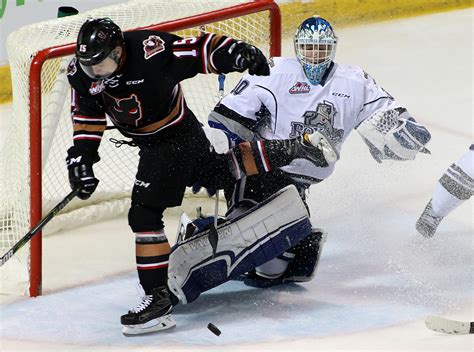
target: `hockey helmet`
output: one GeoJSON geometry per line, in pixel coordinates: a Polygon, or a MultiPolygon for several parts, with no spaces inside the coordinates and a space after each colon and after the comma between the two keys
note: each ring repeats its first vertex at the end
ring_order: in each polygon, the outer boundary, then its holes
{"type": "Polygon", "coordinates": [[[108,18],[100,18],[96,19],[88,19],[81,27],[78,35],[75,54],[80,65],[86,74],[93,79],[100,79],[111,75],[118,67],[122,58],[124,57],[124,38],[120,27],[108,18]],[[115,51],[117,47],[122,47],[120,54],[115,51]]]}
{"type": "Polygon", "coordinates": [[[334,59],[337,45],[337,38],[331,25],[328,21],[318,16],[314,16],[303,21],[296,31],[294,38],[294,44],[296,56],[302,67],[306,76],[312,85],[320,84],[324,75],[334,59]]]}

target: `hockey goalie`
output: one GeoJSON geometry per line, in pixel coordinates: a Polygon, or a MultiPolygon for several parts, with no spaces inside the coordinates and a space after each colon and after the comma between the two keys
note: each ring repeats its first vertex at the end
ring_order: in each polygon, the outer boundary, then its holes
{"type": "MultiPolygon", "coordinates": [[[[228,140],[228,147],[234,147],[236,176],[238,180],[234,188],[225,191],[230,213],[236,210],[253,206],[278,190],[290,184],[295,185],[304,203],[307,189],[312,185],[320,183],[331,175],[340,156],[343,144],[353,130],[357,130],[376,162],[414,160],[419,153],[430,153],[426,147],[431,137],[427,128],[415,120],[405,107],[401,104],[360,67],[334,62],[338,39],[330,23],[321,17],[315,16],[304,20],[296,31],[294,38],[295,57],[275,57],[270,60],[270,75],[263,77],[243,76],[239,83],[219,103],[209,115],[209,126],[224,132],[228,140]],[[294,148],[300,145],[288,143],[295,138],[318,139],[322,136],[324,161],[320,163],[310,155],[304,155],[294,148]],[[271,162],[279,157],[283,160],[277,168],[271,162]],[[287,145],[287,149],[274,145],[275,140],[287,145]],[[252,155],[254,160],[248,161],[248,155],[252,155]]],[[[246,274],[244,284],[256,287],[266,287],[292,281],[310,281],[314,275],[326,235],[324,231],[315,229],[297,246],[246,274]],[[294,275],[293,268],[296,264],[300,269],[298,275],[294,275]]],[[[314,223],[319,227],[323,226],[315,218],[314,223]]]]}

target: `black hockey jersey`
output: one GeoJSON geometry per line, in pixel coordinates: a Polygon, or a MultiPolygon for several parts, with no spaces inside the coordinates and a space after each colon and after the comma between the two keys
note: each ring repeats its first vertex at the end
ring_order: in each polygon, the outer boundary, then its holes
{"type": "Polygon", "coordinates": [[[93,80],[86,75],[73,57],[66,72],[72,88],[72,98],[71,109],[74,131],[73,138],[75,146],[96,152],[107,124],[106,114],[124,136],[132,138],[136,141],[149,141],[160,137],[160,132],[172,126],[176,126],[186,118],[187,107],[179,82],[200,73],[226,73],[238,70],[233,65],[234,59],[230,57],[228,47],[234,43],[234,39],[209,33],[199,37],[183,38],[169,33],[145,30],[124,33],[125,43],[125,59],[121,67],[110,77],[99,80],[93,80]]]}

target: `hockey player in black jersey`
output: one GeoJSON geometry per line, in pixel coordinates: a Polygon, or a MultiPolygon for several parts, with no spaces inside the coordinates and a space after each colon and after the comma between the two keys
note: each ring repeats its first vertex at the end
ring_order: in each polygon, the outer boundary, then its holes
{"type": "Polygon", "coordinates": [[[222,188],[225,183],[234,181],[225,155],[218,155],[212,150],[199,122],[186,104],[180,82],[197,74],[239,72],[246,70],[255,75],[269,75],[269,69],[266,58],[259,49],[246,43],[224,36],[209,33],[195,38],[184,38],[168,33],[146,30],[122,33],[121,29],[108,18],[88,19],[79,30],[75,56],[69,64],[67,74],[72,90],[73,145],[67,152],[67,164],[71,187],[80,190],[79,197],[87,200],[95,190],[99,181],[94,175],[93,164],[99,161],[98,147],[106,127],[106,115],[123,135],[132,139],[134,144],[140,148],[140,158],[128,217],[130,226],[135,235],[137,268],[140,283],[145,293],[143,300],[137,307],[121,317],[124,334],[137,334],[166,329],[176,325],[171,315],[173,299],[166,284],[170,246],[164,230],[163,213],[166,208],[180,205],[186,188],[199,180],[204,186],[222,188]]]}
{"type": "Polygon", "coordinates": [[[319,166],[326,164],[328,155],[333,152],[323,136],[317,133],[283,141],[263,141],[260,146],[266,150],[264,158],[246,145],[237,147],[226,154],[217,154],[211,147],[198,120],[187,106],[179,82],[200,73],[223,73],[248,70],[250,75],[268,75],[270,70],[266,58],[257,47],[230,38],[209,33],[196,38],[182,38],[172,34],[147,30],[125,33],[109,19],[89,19],[80,29],[77,41],[75,58],[69,64],[67,73],[72,89],[73,146],[68,150],[67,162],[71,187],[79,190],[79,198],[87,200],[95,190],[99,181],[93,174],[93,164],[99,161],[98,148],[106,127],[106,115],[123,135],[132,139],[131,144],[140,148],[139,161],[129,213],[129,224],[135,235],[137,269],[140,283],[145,293],[142,303],[121,317],[124,334],[138,334],[167,329],[176,324],[170,314],[177,300],[167,285],[170,246],[164,230],[163,213],[166,208],[181,205],[186,187],[198,183],[207,188],[222,189],[235,182],[235,178],[263,173],[287,164],[296,157],[307,158],[319,166]]]}

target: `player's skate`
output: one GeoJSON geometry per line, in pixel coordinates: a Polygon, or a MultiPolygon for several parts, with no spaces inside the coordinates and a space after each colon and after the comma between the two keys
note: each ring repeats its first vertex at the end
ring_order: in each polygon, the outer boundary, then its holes
{"type": "Polygon", "coordinates": [[[132,309],[126,314],[121,317],[121,323],[123,326],[123,334],[128,335],[134,335],[141,334],[168,329],[174,327],[176,324],[170,313],[172,312],[173,306],[170,297],[170,293],[167,287],[162,286],[152,290],[152,294],[144,296],[141,303],[136,308],[132,309]]]}
{"type": "Polygon", "coordinates": [[[326,240],[326,232],[320,229],[313,229],[311,234],[298,243],[296,246],[288,250],[283,256],[287,258],[293,256],[289,263],[287,268],[284,273],[276,277],[265,274],[256,270],[251,271],[244,276],[243,280],[246,285],[260,288],[269,287],[285,283],[296,282],[303,282],[310,281],[315,275],[323,246],[326,240]]]}
{"type": "Polygon", "coordinates": [[[418,220],[416,224],[416,228],[419,233],[426,237],[432,237],[435,233],[439,225],[443,218],[443,217],[435,215],[432,208],[432,201],[430,200],[426,206],[423,212],[418,220]]]}

